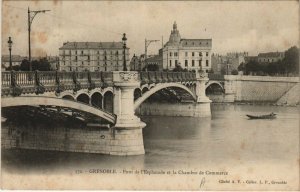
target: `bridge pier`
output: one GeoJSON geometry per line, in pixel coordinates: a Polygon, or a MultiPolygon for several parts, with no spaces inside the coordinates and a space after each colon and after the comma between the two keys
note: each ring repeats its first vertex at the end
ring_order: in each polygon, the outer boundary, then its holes
{"type": "Polygon", "coordinates": [[[201,73],[196,72],[196,96],[197,98],[195,108],[195,113],[194,113],[196,117],[210,117],[211,115],[211,110],[210,106],[211,100],[206,96],[205,91],[206,87],[205,83],[209,80],[204,72],[200,74],[201,73]]]}
{"type": "Polygon", "coordinates": [[[236,80],[230,76],[226,75],[224,77],[225,81],[224,85],[225,93],[224,98],[224,102],[234,102],[235,100],[235,92],[233,86],[234,88],[233,84],[233,80],[234,81],[236,80]]]}
{"type": "Polygon", "coordinates": [[[138,78],[138,72],[116,71],[113,74],[113,80],[115,88],[114,103],[114,112],[117,116],[117,120],[115,125],[113,129],[115,130],[114,135],[114,143],[120,143],[120,145],[115,145],[113,155],[137,155],[145,153],[144,149],[142,129],[147,125],[139,119],[134,113],[134,89],[140,86],[140,82],[138,78]]]}

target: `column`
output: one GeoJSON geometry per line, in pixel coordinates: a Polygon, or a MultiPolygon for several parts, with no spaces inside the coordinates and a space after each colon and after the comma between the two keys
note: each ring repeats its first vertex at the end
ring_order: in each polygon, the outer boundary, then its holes
{"type": "Polygon", "coordinates": [[[111,141],[112,147],[112,154],[119,155],[136,155],[145,153],[144,149],[142,129],[147,125],[139,119],[134,113],[134,89],[140,86],[140,82],[138,76],[138,72],[130,71],[113,71],[113,78],[114,86],[119,89],[118,96],[114,99],[118,99],[117,104],[119,105],[115,105],[117,113],[117,119],[116,123],[114,127],[115,131],[115,135],[114,140],[111,141]]]}
{"type": "Polygon", "coordinates": [[[211,100],[206,96],[205,91],[206,87],[205,83],[209,80],[206,73],[202,72],[200,74],[197,70],[196,73],[196,96],[197,98],[196,103],[196,107],[195,116],[198,117],[210,117],[211,115],[211,110],[210,106],[211,100]]]}

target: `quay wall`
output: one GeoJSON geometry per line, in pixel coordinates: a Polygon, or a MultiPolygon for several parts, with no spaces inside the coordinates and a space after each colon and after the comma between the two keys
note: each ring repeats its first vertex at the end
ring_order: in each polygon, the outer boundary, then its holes
{"type": "Polygon", "coordinates": [[[87,128],[89,127],[81,128],[35,128],[31,127],[21,128],[6,126],[2,126],[1,143],[2,148],[7,149],[18,148],[23,149],[46,150],[74,152],[95,153],[115,155],[133,155],[144,149],[143,146],[142,133],[142,129],[124,130],[114,130],[106,128],[87,128]]]}
{"type": "MultiPolygon", "coordinates": [[[[224,102],[227,95],[232,94],[234,95],[234,100],[231,102],[236,101],[241,102],[245,101],[256,102],[276,102],[293,88],[297,84],[299,84],[299,77],[282,77],[260,76],[254,76],[232,75],[225,75],[224,78],[225,95],[221,95],[217,96],[210,96],[213,102],[224,102]]],[[[289,98],[297,98],[296,104],[299,100],[298,93],[295,91],[291,91],[289,94],[289,98]]]]}

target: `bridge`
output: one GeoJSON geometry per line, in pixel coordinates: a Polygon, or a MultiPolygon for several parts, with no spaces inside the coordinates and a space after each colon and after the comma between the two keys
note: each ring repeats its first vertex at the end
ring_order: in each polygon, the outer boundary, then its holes
{"type": "MultiPolygon", "coordinates": [[[[143,154],[144,150],[142,130],[146,125],[136,116],[135,112],[140,106],[144,102],[157,94],[174,98],[179,102],[191,102],[195,103],[197,107],[190,110],[197,110],[196,116],[210,116],[210,101],[205,94],[206,84],[208,80],[207,75],[190,72],[146,72],[124,71],[102,72],[70,72],[50,71],[20,72],[13,71],[9,72],[2,72],[1,104],[3,109],[15,108],[25,106],[32,106],[36,108],[41,108],[45,111],[60,113],[64,115],[76,116],[84,119],[86,123],[97,124],[96,122],[104,122],[110,125],[108,129],[99,128],[95,130],[83,130],[79,133],[73,133],[71,137],[77,138],[76,134],[80,134],[81,136],[88,135],[86,140],[80,146],[76,146],[69,142],[67,146],[59,146],[51,147],[39,140],[39,145],[35,144],[28,144],[28,140],[22,140],[20,135],[11,136],[4,140],[2,146],[52,150],[77,151],[83,152],[100,153],[115,155],[130,155],[143,154]]],[[[27,130],[17,131],[18,133],[27,134],[37,139],[38,135],[27,130]]]]}

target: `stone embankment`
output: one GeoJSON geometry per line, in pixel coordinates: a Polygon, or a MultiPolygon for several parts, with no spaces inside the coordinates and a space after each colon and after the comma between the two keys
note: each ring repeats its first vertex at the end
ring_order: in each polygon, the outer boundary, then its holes
{"type": "Polygon", "coordinates": [[[300,103],[300,85],[299,83],[295,85],[288,91],[279,99],[278,100],[276,104],[281,105],[299,105],[300,103]]]}

